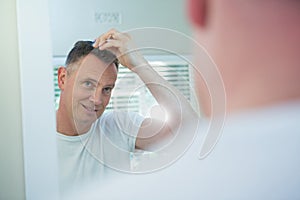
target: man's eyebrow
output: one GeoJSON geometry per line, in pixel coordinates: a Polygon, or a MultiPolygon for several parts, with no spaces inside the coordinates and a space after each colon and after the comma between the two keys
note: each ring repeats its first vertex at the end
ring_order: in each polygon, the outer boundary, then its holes
{"type": "Polygon", "coordinates": [[[92,78],[86,78],[82,80],[85,81],[90,81],[96,84],[99,82],[99,81],[92,78]]]}
{"type": "MultiPolygon", "coordinates": [[[[82,81],[90,81],[94,83],[95,85],[99,85],[100,83],[100,81],[98,80],[96,80],[92,78],[86,78],[82,81]]],[[[108,84],[103,87],[115,87],[115,83],[110,83],[112,84],[108,84]]]]}
{"type": "Polygon", "coordinates": [[[115,84],[108,84],[103,87],[115,87],[115,84]]]}

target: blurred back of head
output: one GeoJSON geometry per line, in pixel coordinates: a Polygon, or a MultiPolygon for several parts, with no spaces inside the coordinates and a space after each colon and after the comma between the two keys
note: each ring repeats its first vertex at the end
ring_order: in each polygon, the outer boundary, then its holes
{"type": "MultiPolygon", "coordinates": [[[[300,61],[299,57],[300,47],[300,1],[295,0],[200,0],[189,0],[189,14],[194,30],[195,39],[205,47],[218,67],[224,82],[227,98],[227,110],[230,112],[256,108],[282,102],[296,99],[300,99],[300,61]]],[[[205,87],[198,76],[197,85],[199,93],[199,98],[203,100],[203,106],[206,107],[206,112],[210,114],[210,100],[205,87]]],[[[197,51],[194,56],[197,57],[197,51]]]]}

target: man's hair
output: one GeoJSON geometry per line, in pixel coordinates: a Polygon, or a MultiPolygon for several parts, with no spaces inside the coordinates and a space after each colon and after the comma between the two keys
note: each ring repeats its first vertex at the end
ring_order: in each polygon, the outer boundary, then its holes
{"type": "Polygon", "coordinates": [[[114,63],[117,69],[118,69],[119,62],[116,56],[111,52],[107,50],[99,50],[98,48],[94,48],[93,46],[93,42],[91,41],[77,41],[74,46],[69,53],[66,60],[65,64],[69,73],[76,69],[70,69],[70,65],[78,62],[83,58],[89,54],[91,54],[90,53],[94,55],[102,61],[107,64],[109,64],[114,63]]]}

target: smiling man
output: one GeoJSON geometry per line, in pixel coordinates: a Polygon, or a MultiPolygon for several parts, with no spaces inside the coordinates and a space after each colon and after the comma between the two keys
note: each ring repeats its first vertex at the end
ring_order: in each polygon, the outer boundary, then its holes
{"type": "MultiPolygon", "coordinates": [[[[131,37],[127,34],[112,30],[100,36],[94,43],[90,41],[78,41],[67,56],[66,67],[60,67],[58,71],[58,83],[61,93],[59,107],[57,113],[57,141],[59,166],[60,188],[63,195],[75,190],[92,181],[101,181],[109,173],[115,173],[106,166],[122,171],[130,171],[130,155],[136,149],[155,151],[171,145],[170,141],[176,137],[182,124],[188,124],[197,119],[197,115],[183,95],[159,75],[138,52],[131,51],[131,37]],[[118,62],[139,76],[168,116],[168,120],[162,121],[150,118],[144,118],[136,113],[121,111],[103,112],[108,104],[117,78],[118,62]]],[[[191,137],[185,137],[187,141],[191,137]]]]}
{"type": "Polygon", "coordinates": [[[92,42],[86,41],[78,41],[71,51],[67,59],[66,64],[67,67],[60,67],[58,71],[58,83],[61,90],[60,105],[57,114],[57,131],[63,134],[72,136],[86,133],[90,128],[93,122],[102,115],[108,103],[117,78],[118,63],[115,55],[108,51],[101,51],[92,47],[92,42]]]}

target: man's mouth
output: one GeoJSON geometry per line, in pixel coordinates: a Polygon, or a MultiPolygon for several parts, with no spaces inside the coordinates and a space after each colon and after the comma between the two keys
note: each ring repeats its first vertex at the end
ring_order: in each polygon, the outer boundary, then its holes
{"type": "Polygon", "coordinates": [[[86,106],[82,104],[82,105],[87,111],[92,112],[98,112],[98,108],[97,110],[93,105],[93,107],[89,106],[86,106]]]}

